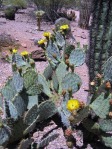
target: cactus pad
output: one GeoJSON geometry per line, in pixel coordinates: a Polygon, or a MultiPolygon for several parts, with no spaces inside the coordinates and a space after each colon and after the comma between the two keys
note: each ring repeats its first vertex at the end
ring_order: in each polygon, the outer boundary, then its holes
{"type": "Polygon", "coordinates": [[[31,109],[33,106],[37,104],[38,106],[38,95],[34,95],[36,96],[29,96],[28,99],[28,104],[27,109],[31,109]]]}
{"type": "Polygon", "coordinates": [[[30,125],[31,125],[36,118],[37,118],[38,114],[38,110],[37,105],[34,105],[26,114],[24,120],[25,124],[30,125]]]}
{"type": "Polygon", "coordinates": [[[95,99],[90,106],[92,108],[96,115],[100,117],[101,118],[106,118],[107,117],[110,110],[110,106],[109,101],[111,99],[111,95],[110,95],[106,98],[104,93],[103,93],[95,99]]]}
{"type": "Polygon", "coordinates": [[[23,76],[24,81],[24,85],[26,89],[29,89],[30,87],[31,86],[35,84],[36,84],[37,80],[38,77],[36,72],[33,70],[28,70],[27,72],[26,70],[26,74],[25,72],[23,76]]]}
{"type": "Polygon", "coordinates": [[[112,64],[111,66],[112,62],[112,57],[111,57],[104,63],[103,68],[103,70],[104,80],[108,80],[112,81],[112,64]]]}
{"type": "Polygon", "coordinates": [[[47,80],[51,78],[53,72],[52,68],[50,64],[48,64],[48,65],[45,69],[43,73],[43,74],[46,79],[47,80]]]}
{"type": "Polygon", "coordinates": [[[57,63],[58,61],[52,56],[55,54],[58,60],[59,58],[59,61],[61,57],[60,56],[59,50],[56,44],[57,43],[54,43],[50,40],[47,48],[46,49],[47,54],[48,58],[49,58],[53,61],[51,62],[57,63]]]}
{"type": "Polygon", "coordinates": [[[26,109],[26,106],[24,100],[20,97],[22,96],[17,95],[19,96],[16,96],[12,102],[17,110],[18,116],[22,116],[26,109]]]}
{"type": "Polygon", "coordinates": [[[4,145],[8,143],[7,142],[9,141],[10,134],[6,127],[5,126],[1,126],[3,127],[0,127],[0,145],[4,145]]]}
{"type": "Polygon", "coordinates": [[[112,135],[108,134],[106,135],[101,137],[102,142],[106,145],[105,146],[112,148],[112,135]]]}
{"type": "Polygon", "coordinates": [[[66,66],[64,62],[61,62],[58,66],[56,70],[56,74],[59,84],[59,94],[62,90],[62,85],[61,87],[62,80],[67,72],[66,68],[67,70],[67,64],[66,66]]]}
{"type": "Polygon", "coordinates": [[[53,83],[53,87],[56,92],[58,92],[59,84],[56,74],[55,72],[52,77],[53,83]]]}
{"type": "Polygon", "coordinates": [[[13,103],[10,101],[5,101],[4,104],[4,109],[6,117],[7,119],[7,117],[10,118],[8,117],[15,119],[13,120],[17,120],[19,115],[18,114],[17,110],[13,103]]]}
{"type": "Polygon", "coordinates": [[[63,36],[60,32],[56,32],[56,37],[55,35],[56,39],[56,42],[59,47],[64,47],[65,45],[65,40],[63,36]]]}
{"type": "Polygon", "coordinates": [[[17,67],[19,67],[23,66],[27,64],[23,59],[21,55],[17,54],[14,54],[12,57],[12,62],[15,63],[16,63],[17,67]]]}
{"type": "Polygon", "coordinates": [[[105,120],[101,120],[99,123],[101,131],[102,130],[106,132],[112,131],[112,120],[110,119],[103,119],[105,120]]]}
{"type": "Polygon", "coordinates": [[[43,91],[43,87],[42,84],[34,84],[31,86],[30,87],[27,91],[28,94],[34,96],[41,93],[43,91]]]}
{"type": "Polygon", "coordinates": [[[73,73],[70,73],[66,74],[62,81],[62,89],[65,90],[69,90],[67,89],[71,88],[73,93],[77,92],[80,88],[81,84],[82,84],[81,79],[77,74],[73,73]]]}
{"type": "Polygon", "coordinates": [[[20,75],[20,74],[16,72],[16,73],[13,74],[13,78],[12,78],[16,91],[19,92],[23,89],[23,79],[20,75]]]}
{"type": "Polygon", "coordinates": [[[15,87],[13,83],[12,79],[9,79],[6,84],[1,91],[1,92],[3,96],[6,100],[11,100],[13,98],[15,98],[13,97],[17,94],[17,90],[16,92],[15,87]]]}
{"type": "Polygon", "coordinates": [[[51,93],[49,87],[49,86],[44,76],[40,74],[38,74],[38,83],[42,84],[43,88],[43,92],[48,96],[51,97],[51,93]]]}
{"type": "Polygon", "coordinates": [[[85,53],[80,49],[75,49],[75,50],[71,52],[69,59],[70,64],[73,64],[77,67],[82,65],[83,63],[84,65],[85,59],[85,53]]]}
{"type": "Polygon", "coordinates": [[[38,122],[44,121],[45,120],[51,117],[57,113],[58,111],[55,105],[51,100],[47,100],[47,101],[41,103],[38,108],[38,113],[40,117],[39,116],[38,122]]]}
{"type": "Polygon", "coordinates": [[[73,122],[74,126],[75,125],[80,122],[82,121],[88,116],[89,112],[89,107],[88,106],[84,108],[79,111],[75,117],[74,121],[73,122]]]}

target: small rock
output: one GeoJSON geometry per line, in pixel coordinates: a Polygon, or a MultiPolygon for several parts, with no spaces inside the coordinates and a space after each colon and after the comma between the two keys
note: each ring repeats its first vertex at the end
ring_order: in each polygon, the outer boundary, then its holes
{"type": "Polygon", "coordinates": [[[81,38],[86,39],[86,35],[84,33],[83,35],[82,33],[81,38]]]}
{"type": "Polygon", "coordinates": [[[30,38],[31,41],[35,41],[35,38],[30,38]]]}
{"type": "Polygon", "coordinates": [[[19,41],[19,39],[17,38],[14,40],[19,41]]]}
{"type": "Polygon", "coordinates": [[[27,48],[27,45],[24,43],[22,43],[21,46],[25,48],[27,48]]]}

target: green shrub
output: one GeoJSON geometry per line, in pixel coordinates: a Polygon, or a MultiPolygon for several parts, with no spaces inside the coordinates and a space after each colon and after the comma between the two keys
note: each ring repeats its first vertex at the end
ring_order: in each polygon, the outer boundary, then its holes
{"type": "Polygon", "coordinates": [[[70,7],[75,4],[73,0],[34,0],[34,2],[37,6],[39,10],[42,10],[46,12],[46,18],[51,21],[55,21],[56,19],[60,17],[58,13],[61,9],[63,7],[70,7]]]}
{"type": "Polygon", "coordinates": [[[15,6],[12,6],[11,5],[7,6],[7,7],[4,12],[5,12],[5,15],[6,19],[13,20],[15,20],[15,14],[17,10],[15,6]]]}
{"type": "Polygon", "coordinates": [[[10,5],[17,6],[20,8],[26,8],[27,4],[27,1],[25,0],[6,0],[8,1],[4,1],[5,6],[6,5],[10,5]]]}

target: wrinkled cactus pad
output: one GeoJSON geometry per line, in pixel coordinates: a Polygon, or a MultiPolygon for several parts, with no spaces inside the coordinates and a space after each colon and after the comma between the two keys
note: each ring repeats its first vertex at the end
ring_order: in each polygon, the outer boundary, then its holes
{"type": "Polygon", "coordinates": [[[82,65],[83,63],[84,65],[85,59],[85,52],[84,54],[83,50],[79,49],[76,49],[72,51],[70,55],[69,60],[70,64],[72,64],[76,66],[77,67],[82,65]]]}
{"type": "Polygon", "coordinates": [[[65,90],[72,89],[73,94],[74,93],[78,91],[79,90],[82,83],[81,79],[77,74],[73,73],[69,73],[67,74],[66,74],[64,78],[62,80],[62,89],[65,90]]]}

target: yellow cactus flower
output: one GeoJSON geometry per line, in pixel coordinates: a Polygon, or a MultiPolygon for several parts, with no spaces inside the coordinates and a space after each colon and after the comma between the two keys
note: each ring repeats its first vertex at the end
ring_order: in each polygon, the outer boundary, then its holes
{"type": "Polygon", "coordinates": [[[49,38],[51,37],[51,33],[49,32],[44,32],[43,35],[44,37],[49,38]]]}
{"type": "Polygon", "coordinates": [[[74,110],[78,110],[80,107],[80,102],[76,99],[72,99],[68,100],[68,101],[66,106],[68,110],[72,112],[74,110]]]}
{"type": "Polygon", "coordinates": [[[13,54],[16,54],[17,52],[16,48],[15,50],[14,48],[12,51],[13,54]]]}
{"type": "Polygon", "coordinates": [[[45,43],[46,41],[46,39],[40,39],[38,42],[39,45],[41,45],[45,43]]]}
{"type": "Polygon", "coordinates": [[[60,25],[60,30],[65,30],[69,29],[69,26],[67,25],[62,25],[61,27],[60,25]]]}
{"type": "Polygon", "coordinates": [[[23,51],[22,53],[21,51],[21,56],[27,56],[28,54],[28,52],[27,51],[23,51]]]}

